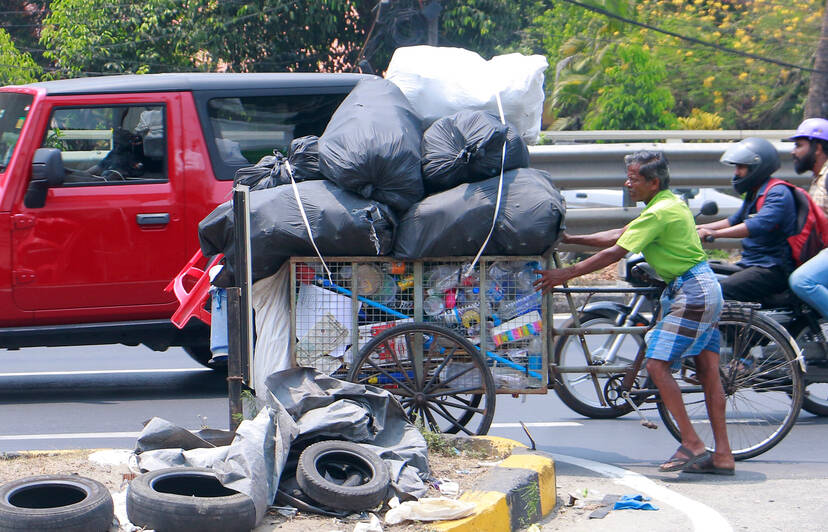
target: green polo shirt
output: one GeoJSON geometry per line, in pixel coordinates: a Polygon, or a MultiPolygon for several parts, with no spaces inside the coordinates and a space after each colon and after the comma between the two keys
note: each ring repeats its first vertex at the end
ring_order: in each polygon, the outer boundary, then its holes
{"type": "Polygon", "coordinates": [[[671,281],[707,258],[700,241],[692,213],[686,204],[669,190],[662,190],[655,195],[636,219],[632,221],[617,242],[619,246],[634,253],[643,252],[645,259],[666,282],[671,281]]]}

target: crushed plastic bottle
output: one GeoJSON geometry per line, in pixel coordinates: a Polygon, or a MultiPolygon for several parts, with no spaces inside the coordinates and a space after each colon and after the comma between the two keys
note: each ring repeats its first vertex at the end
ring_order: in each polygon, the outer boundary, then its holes
{"type": "Polygon", "coordinates": [[[540,311],[541,307],[542,297],[540,292],[532,292],[532,293],[511,301],[502,302],[498,308],[497,317],[501,322],[504,322],[533,310],[540,311]]]}

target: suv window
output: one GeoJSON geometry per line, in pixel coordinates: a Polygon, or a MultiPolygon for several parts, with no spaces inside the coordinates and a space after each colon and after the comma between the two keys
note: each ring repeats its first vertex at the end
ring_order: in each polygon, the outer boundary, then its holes
{"type": "Polygon", "coordinates": [[[33,100],[32,96],[28,94],[10,93],[0,93],[0,174],[4,171],[10,160],[15,147],[20,136],[20,133],[33,100]]]}
{"type": "Polygon", "coordinates": [[[334,112],[347,94],[255,96],[237,97],[218,97],[209,99],[206,106],[214,144],[211,148],[214,154],[213,161],[214,172],[219,179],[230,180],[237,169],[257,162],[263,157],[277,150],[286,155],[292,139],[308,135],[321,135],[334,112]]]}
{"type": "Polygon", "coordinates": [[[66,173],[63,186],[79,186],[166,182],[166,168],[167,150],[164,105],[130,105],[105,107],[60,107],[53,110],[42,147],[60,148],[66,173]]]}

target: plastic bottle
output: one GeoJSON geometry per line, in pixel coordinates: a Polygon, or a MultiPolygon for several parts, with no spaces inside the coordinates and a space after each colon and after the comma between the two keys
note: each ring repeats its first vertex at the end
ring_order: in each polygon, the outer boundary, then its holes
{"type": "Polygon", "coordinates": [[[527,294],[534,291],[535,289],[533,285],[534,281],[538,279],[539,275],[535,274],[533,271],[539,269],[539,264],[534,261],[526,264],[516,275],[516,282],[518,291],[522,293],[527,294]]]}
{"type": "Polygon", "coordinates": [[[511,301],[506,302],[502,302],[498,310],[497,316],[501,322],[504,322],[534,310],[540,311],[541,307],[542,297],[540,292],[532,292],[532,293],[511,301]]]}
{"type": "Polygon", "coordinates": [[[543,349],[542,348],[542,339],[538,336],[534,336],[530,341],[527,348],[528,366],[528,370],[542,370],[543,363],[542,358],[543,349]]]}
{"type": "Polygon", "coordinates": [[[426,315],[431,316],[435,316],[439,314],[445,310],[444,302],[442,297],[435,295],[430,295],[423,300],[423,310],[426,315]]]}
{"type": "Polygon", "coordinates": [[[214,286],[211,286],[210,290],[211,300],[211,323],[210,346],[213,361],[228,357],[227,297],[227,293],[226,289],[214,286]]]}
{"type": "Polygon", "coordinates": [[[439,265],[429,271],[428,277],[426,282],[427,286],[427,295],[439,295],[450,289],[454,288],[460,283],[460,273],[459,268],[446,265],[439,265]]]}

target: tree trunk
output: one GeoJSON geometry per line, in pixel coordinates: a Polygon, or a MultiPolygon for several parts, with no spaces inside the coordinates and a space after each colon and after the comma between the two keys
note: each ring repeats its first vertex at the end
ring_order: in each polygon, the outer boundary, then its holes
{"type": "Polygon", "coordinates": [[[817,46],[814,64],[814,69],[822,73],[814,72],[811,73],[810,84],[804,112],[804,118],[819,117],[828,117],[828,1],[826,1],[826,5],[823,16],[820,41],[817,46]]]}

